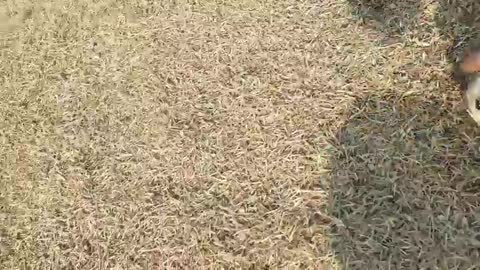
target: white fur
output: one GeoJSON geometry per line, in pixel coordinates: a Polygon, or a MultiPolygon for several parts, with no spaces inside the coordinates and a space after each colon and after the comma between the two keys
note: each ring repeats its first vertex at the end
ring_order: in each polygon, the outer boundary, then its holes
{"type": "Polygon", "coordinates": [[[480,102],[480,77],[476,77],[469,85],[467,90],[466,92],[467,110],[471,117],[476,121],[479,126],[480,124],[480,111],[476,107],[476,102],[477,98],[480,102]]]}

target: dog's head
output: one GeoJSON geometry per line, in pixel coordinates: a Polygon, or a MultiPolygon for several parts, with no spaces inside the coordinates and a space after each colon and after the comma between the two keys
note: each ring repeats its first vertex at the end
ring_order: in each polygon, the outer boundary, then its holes
{"type": "Polygon", "coordinates": [[[476,51],[468,50],[467,49],[465,56],[463,60],[460,64],[460,68],[464,73],[469,74],[473,73],[480,72],[480,50],[474,50],[476,51]]]}

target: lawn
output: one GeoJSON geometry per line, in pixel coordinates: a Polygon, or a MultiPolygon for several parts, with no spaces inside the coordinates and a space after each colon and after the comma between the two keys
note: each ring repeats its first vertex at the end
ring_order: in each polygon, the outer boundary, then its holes
{"type": "Polygon", "coordinates": [[[328,269],[480,269],[480,130],[462,107],[461,87],[451,72],[466,46],[475,42],[480,5],[476,1],[426,0],[166,0],[92,1],[52,0],[30,1],[2,0],[0,10],[0,269],[328,269]]]}

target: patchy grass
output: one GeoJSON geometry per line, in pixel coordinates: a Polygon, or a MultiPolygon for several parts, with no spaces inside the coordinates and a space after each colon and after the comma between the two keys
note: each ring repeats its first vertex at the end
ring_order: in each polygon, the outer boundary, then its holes
{"type": "Polygon", "coordinates": [[[478,214],[478,129],[458,105],[461,97],[449,75],[453,59],[448,53],[457,35],[474,28],[458,19],[446,3],[427,1],[417,6],[399,4],[376,7],[357,1],[74,1],[46,0],[33,3],[17,1],[1,2],[0,99],[0,261],[1,269],[404,269],[467,269],[478,264],[478,214]],[[407,16],[385,21],[393,12],[408,8],[407,16]]]}

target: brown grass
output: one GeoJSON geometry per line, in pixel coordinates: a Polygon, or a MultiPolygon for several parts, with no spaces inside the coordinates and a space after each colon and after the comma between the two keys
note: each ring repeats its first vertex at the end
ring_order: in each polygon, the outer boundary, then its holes
{"type": "Polygon", "coordinates": [[[479,136],[478,129],[459,106],[461,96],[449,74],[454,55],[463,45],[456,37],[469,37],[475,27],[462,20],[461,4],[450,1],[395,1],[396,4],[363,0],[256,1],[252,0],[220,1],[74,1],[46,0],[34,2],[0,1],[0,82],[0,269],[476,269],[479,265],[479,136]]]}

